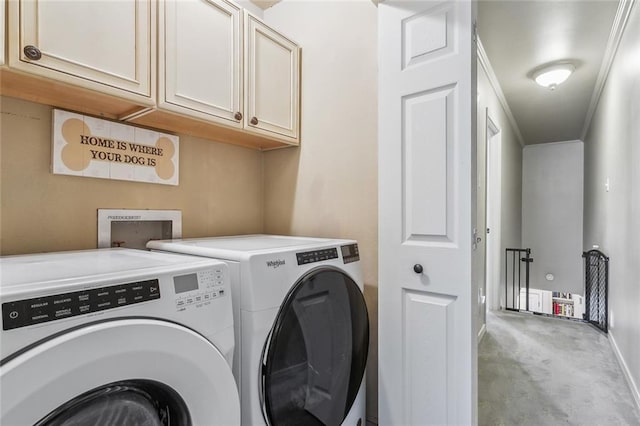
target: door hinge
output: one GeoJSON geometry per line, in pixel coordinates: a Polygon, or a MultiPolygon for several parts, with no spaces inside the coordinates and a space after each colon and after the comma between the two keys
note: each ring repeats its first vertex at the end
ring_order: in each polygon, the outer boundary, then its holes
{"type": "Polygon", "coordinates": [[[477,21],[474,21],[473,28],[473,41],[477,41],[477,37],[478,33],[477,28],[477,21]]]}

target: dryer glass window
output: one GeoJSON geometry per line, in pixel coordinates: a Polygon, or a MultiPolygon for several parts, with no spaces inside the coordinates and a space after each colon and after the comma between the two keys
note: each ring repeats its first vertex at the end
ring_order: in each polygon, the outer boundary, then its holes
{"type": "Polygon", "coordinates": [[[340,425],[349,412],[358,392],[364,374],[368,351],[369,330],[367,310],[362,293],[354,281],[345,274],[335,269],[324,268],[312,272],[297,283],[287,295],[274,324],[263,355],[263,389],[264,411],[270,423],[275,426],[290,425],[340,425]]]}
{"type": "Polygon", "coordinates": [[[34,426],[106,426],[115,424],[145,426],[192,425],[188,414],[185,403],[177,393],[167,386],[157,382],[146,380],[133,380],[113,383],[87,392],[73,399],[52,412],[34,426]]]}

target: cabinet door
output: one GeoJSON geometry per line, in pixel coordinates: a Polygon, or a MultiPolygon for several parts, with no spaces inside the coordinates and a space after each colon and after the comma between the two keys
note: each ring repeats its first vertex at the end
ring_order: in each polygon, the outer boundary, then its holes
{"type": "Polygon", "coordinates": [[[245,53],[245,64],[247,68],[245,76],[246,106],[245,128],[267,135],[284,137],[294,142],[298,142],[299,124],[300,65],[299,58],[299,47],[293,42],[275,31],[245,11],[245,26],[246,30],[245,53]]]}
{"type": "Polygon", "coordinates": [[[151,96],[152,48],[152,30],[154,30],[155,8],[150,0],[98,1],[44,1],[22,0],[18,2],[10,2],[12,21],[12,34],[19,34],[19,38],[10,40],[12,47],[10,66],[51,78],[87,86],[86,82],[100,83],[105,87],[89,83],[88,87],[116,94],[111,88],[120,89],[140,95],[151,96]]]}
{"type": "Polygon", "coordinates": [[[221,118],[225,124],[242,127],[242,93],[241,84],[242,68],[241,57],[242,35],[241,8],[223,0],[168,0],[160,2],[160,71],[159,75],[161,107],[206,119],[221,118]]]}

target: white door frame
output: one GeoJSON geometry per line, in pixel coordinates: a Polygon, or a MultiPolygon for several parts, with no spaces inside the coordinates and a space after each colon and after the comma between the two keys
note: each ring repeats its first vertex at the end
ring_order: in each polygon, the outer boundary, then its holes
{"type": "Polygon", "coordinates": [[[501,194],[502,166],[501,162],[502,150],[501,130],[492,117],[488,107],[486,109],[486,124],[485,129],[486,151],[486,218],[487,228],[491,230],[486,235],[486,280],[487,310],[501,310],[502,303],[500,299],[501,253],[501,194]]]}

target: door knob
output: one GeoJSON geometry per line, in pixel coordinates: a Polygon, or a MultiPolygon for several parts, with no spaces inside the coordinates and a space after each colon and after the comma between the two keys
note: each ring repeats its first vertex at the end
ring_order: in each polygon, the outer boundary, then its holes
{"type": "Polygon", "coordinates": [[[41,59],[42,55],[41,51],[36,47],[32,45],[26,45],[23,50],[24,54],[28,59],[33,60],[37,60],[41,59]]]}
{"type": "Polygon", "coordinates": [[[250,122],[252,125],[256,125],[258,124],[258,120],[257,117],[253,117],[250,121],[250,122]]]}
{"type": "Polygon", "coordinates": [[[242,120],[243,116],[242,113],[238,112],[236,112],[234,116],[234,118],[238,121],[242,120]]]}
{"type": "Polygon", "coordinates": [[[415,264],[413,267],[414,272],[418,274],[421,274],[423,272],[423,268],[422,265],[418,264],[415,264]]]}

